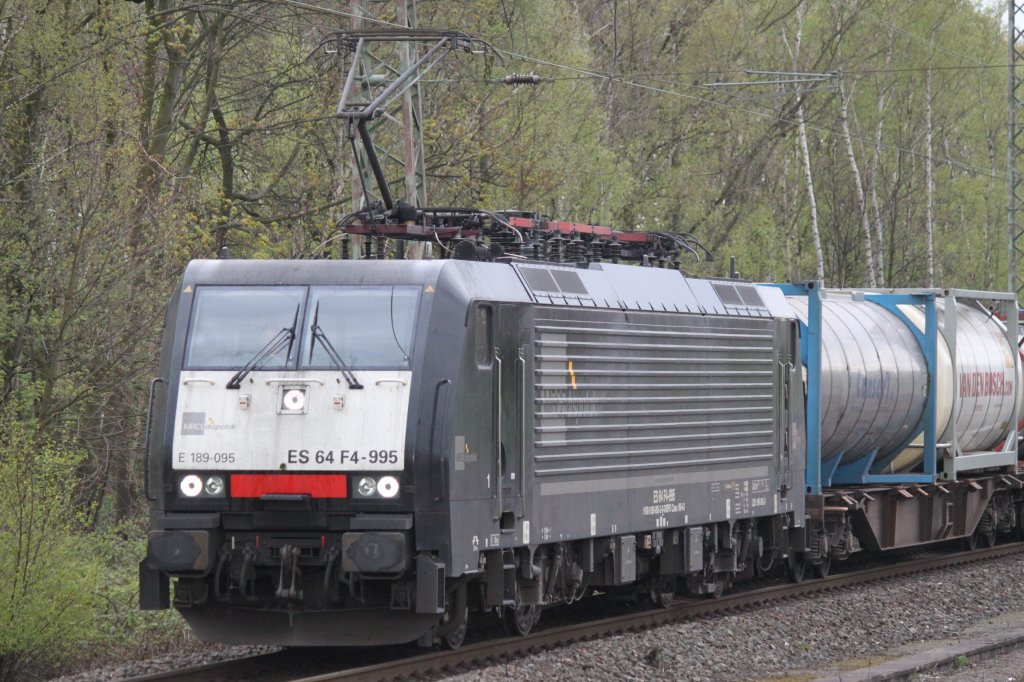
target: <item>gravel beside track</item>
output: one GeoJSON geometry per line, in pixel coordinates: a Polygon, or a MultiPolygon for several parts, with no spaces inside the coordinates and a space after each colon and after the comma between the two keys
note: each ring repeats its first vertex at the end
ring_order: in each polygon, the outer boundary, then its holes
{"type": "Polygon", "coordinates": [[[752,611],[660,627],[643,632],[573,645],[520,660],[471,671],[448,678],[456,681],[557,679],[562,680],[746,680],[782,677],[790,681],[809,680],[891,658],[897,647],[927,640],[954,638],[980,622],[1020,611],[1010,622],[1024,621],[1024,560],[1018,555],[987,562],[940,570],[773,605],[752,611]]]}
{"type": "Polygon", "coordinates": [[[161,673],[177,669],[191,667],[275,651],[278,647],[248,646],[232,646],[210,645],[208,649],[181,653],[174,653],[139,661],[127,661],[119,664],[101,667],[52,679],[62,682],[104,682],[161,673]]]}
{"type": "MultiPolygon", "coordinates": [[[[755,610],[655,628],[642,632],[572,645],[503,664],[466,671],[446,679],[461,681],[558,679],[585,680],[752,680],[782,676],[791,681],[809,680],[885,660],[917,642],[955,638],[987,620],[1001,617],[1003,622],[1024,622],[1024,560],[1018,555],[981,563],[939,570],[772,605],[755,610]]],[[[182,666],[182,655],[88,671],[59,679],[74,682],[120,679],[182,666]]],[[[191,665],[256,652],[257,647],[227,647],[215,652],[188,654],[191,665]]]]}

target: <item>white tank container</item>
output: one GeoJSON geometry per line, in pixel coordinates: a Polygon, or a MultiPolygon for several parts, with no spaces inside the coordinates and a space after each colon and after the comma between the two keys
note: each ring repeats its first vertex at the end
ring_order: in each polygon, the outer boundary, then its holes
{"type": "MultiPolygon", "coordinates": [[[[963,452],[988,450],[1000,443],[1005,435],[1012,416],[1015,391],[1022,396],[1022,383],[1016,373],[1011,349],[1007,341],[1005,327],[1000,320],[966,303],[957,305],[956,344],[958,379],[958,405],[956,410],[955,423],[958,445],[963,452]]],[[[948,344],[941,334],[938,341],[937,411],[937,434],[940,439],[953,416],[953,365],[948,344]]],[[[911,468],[921,461],[923,449],[922,439],[918,438],[891,462],[885,472],[900,472],[911,468]]],[[[900,310],[920,330],[924,330],[925,316],[921,309],[911,306],[900,306],[900,310]]],[[[940,298],[937,302],[939,330],[945,329],[945,301],[940,298]]]]}
{"type": "MultiPolygon", "coordinates": [[[[878,448],[880,457],[895,451],[920,427],[927,398],[928,374],[924,355],[912,332],[895,314],[876,304],[854,299],[846,293],[829,292],[822,302],[821,405],[821,456],[824,461],[842,454],[842,463],[851,463],[878,448]]],[[[789,301],[801,321],[806,325],[808,317],[806,298],[792,296],[789,301]]]]}
{"type": "MultiPolygon", "coordinates": [[[[923,352],[911,329],[897,315],[870,301],[858,300],[850,293],[829,291],[822,302],[821,419],[821,457],[825,461],[842,454],[841,463],[852,463],[877,448],[876,461],[884,461],[897,452],[882,473],[899,473],[913,469],[922,459],[922,436],[900,452],[908,437],[922,429],[929,377],[923,352]]],[[[957,402],[953,398],[953,365],[948,344],[940,333],[937,351],[937,435],[940,439],[954,417],[958,444],[963,452],[989,450],[1004,438],[1013,414],[1014,395],[1022,389],[1002,322],[968,303],[959,303],[956,313],[957,402]]],[[[908,320],[923,332],[926,318],[921,307],[899,306],[908,320]]],[[[802,323],[807,323],[807,299],[790,296],[789,301],[802,323]]],[[[944,330],[944,299],[937,300],[938,328],[944,330]]]]}

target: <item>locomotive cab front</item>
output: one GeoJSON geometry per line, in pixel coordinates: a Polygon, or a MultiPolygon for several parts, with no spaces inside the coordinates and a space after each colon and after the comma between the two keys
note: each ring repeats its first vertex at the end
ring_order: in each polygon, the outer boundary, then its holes
{"type": "Polygon", "coordinates": [[[418,328],[427,323],[437,268],[428,264],[395,272],[383,264],[291,264],[201,260],[191,265],[167,314],[161,376],[155,384],[148,469],[153,515],[148,554],[140,569],[143,608],[166,608],[170,601],[168,578],[175,578],[174,603],[200,637],[217,641],[286,644],[352,644],[410,641],[430,630],[443,610],[443,566],[416,554],[413,521],[415,503],[410,406],[422,353],[417,348],[418,328]]]}

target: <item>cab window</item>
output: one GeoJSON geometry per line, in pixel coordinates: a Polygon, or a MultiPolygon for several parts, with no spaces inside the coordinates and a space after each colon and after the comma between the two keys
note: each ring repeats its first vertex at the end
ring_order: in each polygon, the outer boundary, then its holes
{"type": "MultiPolygon", "coordinates": [[[[338,287],[312,287],[308,308],[306,330],[315,325],[348,367],[368,369],[409,369],[419,290],[416,286],[342,286],[338,287]]],[[[307,368],[329,368],[333,366],[328,349],[314,334],[309,334],[299,364],[307,368]]]]}
{"type": "MultiPolygon", "coordinates": [[[[284,331],[294,331],[297,336],[302,321],[301,310],[306,287],[233,287],[201,286],[196,289],[184,361],[185,369],[237,369],[248,362],[284,331]]],[[[288,366],[290,358],[297,352],[298,344],[294,339],[291,343],[283,343],[278,351],[267,358],[262,367],[269,369],[280,369],[288,366]]]]}

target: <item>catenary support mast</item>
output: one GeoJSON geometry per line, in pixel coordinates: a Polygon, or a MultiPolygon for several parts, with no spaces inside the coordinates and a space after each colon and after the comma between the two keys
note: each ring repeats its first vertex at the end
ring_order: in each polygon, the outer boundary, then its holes
{"type": "Polygon", "coordinates": [[[1024,254],[1024,230],[1019,224],[1024,203],[1024,57],[1022,53],[1024,38],[1024,0],[1008,0],[1008,57],[1009,63],[1008,92],[1008,238],[1008,290],[1017,293],[1019,300],[1024,284],[1017,275],[1018,266],[1024,254]]]}

